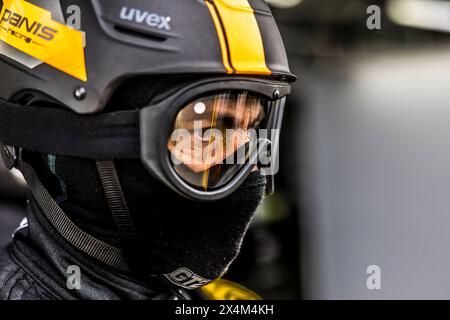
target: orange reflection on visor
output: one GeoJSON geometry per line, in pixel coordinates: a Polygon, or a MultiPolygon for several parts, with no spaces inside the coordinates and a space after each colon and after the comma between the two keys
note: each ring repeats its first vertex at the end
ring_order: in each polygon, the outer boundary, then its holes
{"type": "Polygon", "coordinates": [[[197,182],[205,189],[210,185],[212,181],[220,179],[222,173],[221,166],[226,164],[226,160],[244,146],[249,143],[252,138],[253,130],[258,128],[265,115],[262,99],[246,92],[238,93],[226,92],[194,101],[180,111],[175,122],[173,133],[168,143],[168,149],[171,153],[173,161],[180,175],[202,174],[201,181],[197,182]]]}

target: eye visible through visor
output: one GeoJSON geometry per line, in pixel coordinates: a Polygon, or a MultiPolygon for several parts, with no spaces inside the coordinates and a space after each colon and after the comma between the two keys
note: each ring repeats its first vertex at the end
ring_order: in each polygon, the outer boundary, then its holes
{"type": "MultiPolygon", "coordinates": [[[[174,122],[172,133],[169,139],[167,146],[172,165],[179,177],[196,189],[203,191],[213,190],[222,187],[232,180],[247,163],[255,157],[251,155],[258,151],[258,142],[263,138],[270,139],[267,126],[267,121],[274,103],[247,91],[221,91],[197,99],[191,102],[179,111],[174,122]]],[[[257,170],[257,163],[254,163],[254,169],[257,170]]]]}

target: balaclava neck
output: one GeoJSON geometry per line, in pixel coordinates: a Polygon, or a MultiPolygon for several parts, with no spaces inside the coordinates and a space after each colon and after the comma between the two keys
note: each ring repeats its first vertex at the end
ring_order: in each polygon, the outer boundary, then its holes
{"type": "MultiPolygon", "coordinates": [[[[129,262],[135,265],[136,269],[149,275],[158,275],[181,287],[193,289],[223,275],[238,253],[252,216],[264,195],[266,179],[257,173],[252,173],[244,184],[232,195],[222,200],[209,203],[201,203],[189,200],[179,195],[154,179],[138,160],[116,160],[115,165],[126,202],[137,232],[137,239],[132,248],[123,247],[112,218],[95,161],[58,156],[40,155],[34,157],[33,165],[40,178],[63,210],[78,227],[95,237],[116,247],[133,251],[133,259],[129,262]]],[[[124,94],[115,95],[114,105],[122,105],[129,104],[136,107],[136,100],[144,106],[148,101],[148,87],[134,85],[132,90],[124,90],[124,94]]]]}

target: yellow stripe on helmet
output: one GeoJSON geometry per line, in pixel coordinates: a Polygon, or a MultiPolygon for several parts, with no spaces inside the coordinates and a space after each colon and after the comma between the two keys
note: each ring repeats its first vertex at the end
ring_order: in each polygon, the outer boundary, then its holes
{"type": "MultiPolygon", "coordinates": [[[[264,47],[263,41],[254,11],[247,0],[214,0],[213,3],[221,21],[214,22],[219,34],[224,32],[227,42],[227,58],[229,54],[231,66],[237,74],[251,74],[270,75],[271,73],[266,63],[264,47]]],[[[227,67],[224,62],[225,67],[228,71],[227,67]]]]}

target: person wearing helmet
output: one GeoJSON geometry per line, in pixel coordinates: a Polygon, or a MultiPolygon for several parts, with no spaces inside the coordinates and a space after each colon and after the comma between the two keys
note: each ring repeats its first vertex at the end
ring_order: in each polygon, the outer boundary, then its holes
{"type": "Polygon", "coordinates": [[[282,40],[270,10],[263,0],[25,0],[3,0],[0,15],[0,138],[2,156],[9,169],[18,169],[26,179],[30,192],[27,219],[14,234],[12,243],[0,250],[0,299],[180,299],[213,298],[223,276],[237,255],[253,214],[266,193],[273,192],[273,177],[277,170],[278,141],[285,103],[295,76],[290,72],[282,40]],[[68,26],[68,11],[79,14],[79,27],[68,26]]]}

